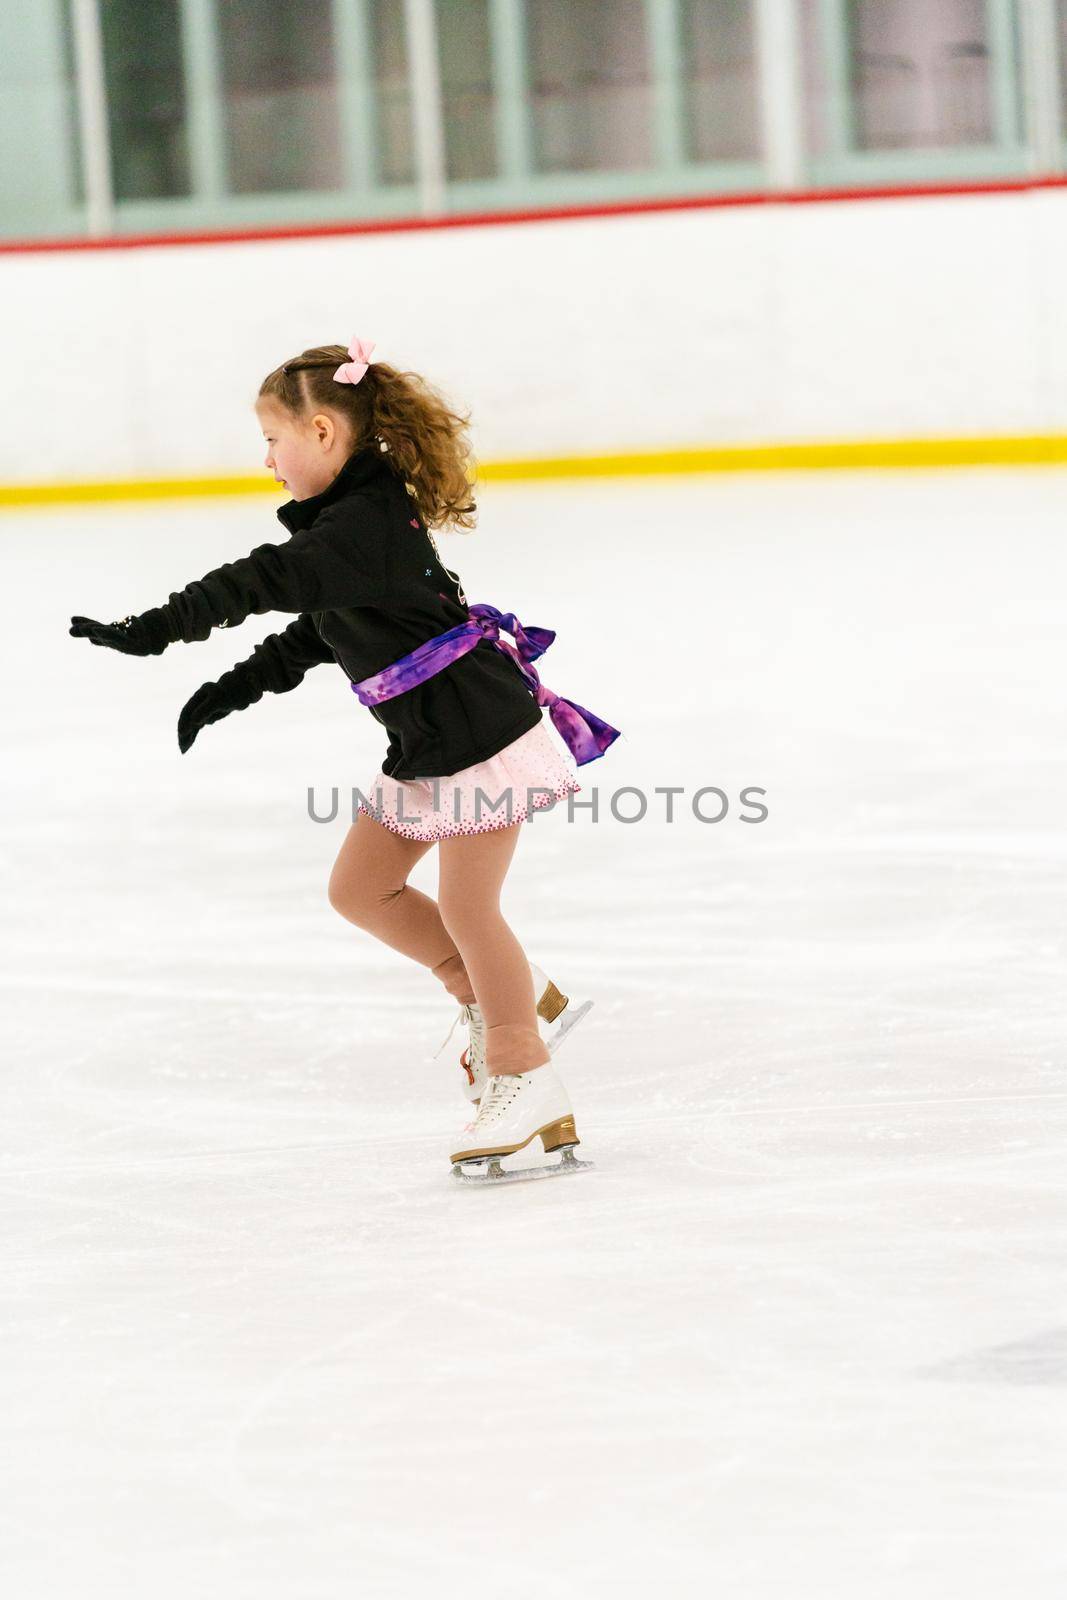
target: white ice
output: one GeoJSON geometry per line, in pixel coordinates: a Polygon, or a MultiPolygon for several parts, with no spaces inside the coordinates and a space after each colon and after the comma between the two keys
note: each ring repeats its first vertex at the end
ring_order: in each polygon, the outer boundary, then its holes
{"type": "MultiPolygon", "coordinates": [[[[1040,1600],[1065,1593],[1067,1309],[1063,1303],[1067,832],[1064,472],[981,471],[808,474],[483,486],[479,532],[441,542],[469,595],[558,631],[541,678],[622,729],[624,738],[578,775],[601,817],[560,807],[524,825],[504,908],[532,957],[595,1008],[559,1059],[594,1173],[487,1193],[454,1186],[446,1155],[465,1114],[453,1049],[432,1063],[455,1006],[426,972],[340,919],[325,894],[351,791],[378,767],[385,736],[333,667],[206,730],[183,757],[174,730],[184,699],[290,619],[267,615],[156,659],[131,659],[68,637],[70,614],[116,619],[283,533],[268,499],[13,512],[4,515],[8,930],[2,976],[9,1020],[2,1092],[4,1232],[0,1572],[12,1600],[281,1600],[724,1596],[724,1600],[1040,1600]],[[723,788],[732,806],[719,824],[695,821],[689,805],[702,786],[723,788]],[[308,819],[307,787],[342,790],[336,822],[308,819]],[[744,787],[765,789],[766,822],[738,820],[744,787]],[[669,825],[655,786],[682,787],[669,825]]],[[[411,881],[435,892],[435,850],[411,881]]]]}

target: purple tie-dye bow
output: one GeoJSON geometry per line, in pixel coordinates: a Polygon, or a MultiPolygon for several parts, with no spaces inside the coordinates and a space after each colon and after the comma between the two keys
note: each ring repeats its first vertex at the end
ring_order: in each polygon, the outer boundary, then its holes
{"type": "Polygon", "coordinates": [[[558,695],[542,684],[531,662],[541,656],[556,637],[555,631],[530,625],[524,629],[513,613],[503,613],[489,604],[469,605],[470,620],[434,637],[375,674],[350,685],[362,704],[369,706],[388,700],[423,682],[477,646],[484,637],[514,659],[541,706],[547,707],[553,724],[566,742],[579,767],[603,755],[621,732],[575,702],[558,695]],[[514,646],[498,636],[502,629],[512,634],[516,642],[514,646]]]}

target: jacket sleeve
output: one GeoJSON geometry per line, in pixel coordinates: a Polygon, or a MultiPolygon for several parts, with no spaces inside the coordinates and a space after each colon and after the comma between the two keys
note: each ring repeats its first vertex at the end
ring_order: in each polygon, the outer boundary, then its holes
{"type": "Polygon", "coordinates": [[[264,689],[277,694],[287,692],[299,686],[310,667],[335,661],[334,653],[319,633],[311,614],[303,614],[280,633],[271,634],[255,646],[249,658],[241,665],[247,667],[264,689]]]}
{"type": "Polygon", "coordinates": [[[178,724],[179,744],[184,753],[193,742],[199,729],[233,712],[242,711],[259,702],[267,691],[281,693],[296,688],[311,665],[333,658],[332,652],[321,638],[310,615],[303,615],[280,634],[271,635],[256,646],[249,658],[236,664],[216,681],[203,684],[182,709],[178,724]]]}
{"type": "Polygon", "coordinates": [[[174,643],[206,640],[213,627],[237,626],[249,615],[275,611],[301,613],[372,603],[384,593],[386,582],[379,532],[370,519],[366,532],[352,525],[350,505],[341,516],[334,507],[325,508],[310,528],[299,531],[282,544],[264,543],[236,562],[228,562],[170,595],[168,604],[160,608],[174,643]]]}

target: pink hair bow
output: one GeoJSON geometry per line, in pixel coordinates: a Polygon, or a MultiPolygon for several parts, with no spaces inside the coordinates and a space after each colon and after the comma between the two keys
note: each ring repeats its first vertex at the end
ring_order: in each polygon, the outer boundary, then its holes
{"type": "Polygon", "coordinates": [[[333,375],[335,381],[357,384],[365,374],[368,368],[371,353],[375,347],[375,342],[362,340],[356,335],[347,349],[352,359],[338,367],[333,375]]]}

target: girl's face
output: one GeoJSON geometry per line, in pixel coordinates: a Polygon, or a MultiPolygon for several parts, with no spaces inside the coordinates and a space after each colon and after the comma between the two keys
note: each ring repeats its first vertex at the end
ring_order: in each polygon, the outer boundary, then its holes
{"type": "Polygon", "coordinates": [[[333,482],[351,453],[352,447],[342,423],[326,412],[320,412],[303,422],[267,398],[256,402],[255,409],[266,443],[265,466],[274,473],[275,480],[285,485],[294,499],[303,500],[321,493],[333,482]]]}

